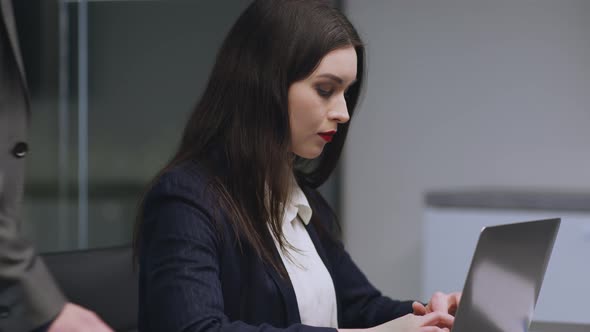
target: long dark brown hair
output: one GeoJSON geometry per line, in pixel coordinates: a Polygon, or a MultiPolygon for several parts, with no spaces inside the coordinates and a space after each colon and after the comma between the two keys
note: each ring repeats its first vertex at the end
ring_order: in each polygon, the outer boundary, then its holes
{"type": "MultiPolygon", "coordinates": [[[[341,48],[354,46],[357,56],[357,81],[349,88],[345,97],[351,119],[358,100],[363,81],[364,59],[364,47],[358,34],[347,18],[327,1],[313,0],[259,0],[253,2],[240,16],[222,44],[206,88],[187,123],[178,149],[170,161],[155,178],[152,183],[169,169],[190,159],[208,167],[213,176],[211,186],[232,225],[240,246],[246,241],[262,259],[283,274],[284,270],[279,259],[273,255],[275,245],[268,231],[269,227],[282,249],[287,245],[281,227],[284,204],[288,198],[292,173],[300,186],[316,188],[325,182],[336,166],[344,144],[349,124],[341,124],[331,144],[326,145],[321,155],[312,161],[293,156],[290,150],[291,138],[288,109],[288,90],[292,83],[308,78],[328,52],[341,48]],[[223,171],[218,170],[221,163],[223,171]]],[[[140,207],[134,239],[134,254],[138,255],[142,220],[140,207]]]]}

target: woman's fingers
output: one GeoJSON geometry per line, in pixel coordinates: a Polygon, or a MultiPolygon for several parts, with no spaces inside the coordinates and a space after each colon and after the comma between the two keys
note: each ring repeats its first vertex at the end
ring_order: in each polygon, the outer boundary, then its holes
{"type": "Polygon", "coordinates": [[[428,327],[424,327],[420,328],[419,332],[441,332],[442,330],[443,329],[434,326],[430,326],[428,327]]]}
{"type": "Polygon", "coordinates": [[[452,327],[454,321],[454,317],[448,314],[440,312],[433,312],[423,316],[419,316],[412,314],[408,314],[404,316],[382,324],[370,330],[377,332],[408,331],[417,332],[449,332],[452,327]]]}
{"type": "Polygon", "coordinates": [[[425,306],[422,303],[414,301],[412,305],[414,315],[422,316],[426,314],[427,314],[427,310],[425,306]]]}
{"type": "Polygon", "coordinates": [[[448,296],[445,294],[441,292],[438,292],[434,293],[428,305],[433,312],[440,311],[444,312],[448,312],[448,296]]]}
{"type": "Polygon", "coordinates": [[[454,321],[454,317],[449,314],[441,312],[433,312],[420,317],[422,320],[422,326],[435,326],[443,328],[443,327],[450,328],[453,326],[454,321]]]}
{"type": "Polygon", "coordinates": [[[460,292],[454,292],[456,293],[451,293],[449,296],[449,308],[448,310],[449,314],[450,314],[454,316],[455,315],[457,310],[460,303],[462,293],[460,292]]]}
{"type": "Polygon", "coordinates": [[[438,311],[454,315],[456,312],[460,302],[461,294],[462,293],[458,292],[447,294],[440,292],[435,292],[426,307],[426,313],[438,311]]]}

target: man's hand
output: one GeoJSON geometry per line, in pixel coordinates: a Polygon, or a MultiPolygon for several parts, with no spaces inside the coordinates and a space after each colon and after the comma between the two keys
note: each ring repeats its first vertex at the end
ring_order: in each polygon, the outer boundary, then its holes
{"type": "Polygon", "coordinates": [[[426,306],[418,302],[414,302],[412,306],[413,308],[413,313],[416,315],[425,315],[432,312],[439,312],[446,313],[450,314],[454,316],[460,303],[461,294],[462,293],[458,292],[447,294],[440,292],[436,292],[426,306]]]}
{"type": "Polygon", "coordinates": [[[48,332],[113,332],[113,330],[106,325],[95,313],[72,303],[67,303],[54,321],[49,327],[48,332]]]}

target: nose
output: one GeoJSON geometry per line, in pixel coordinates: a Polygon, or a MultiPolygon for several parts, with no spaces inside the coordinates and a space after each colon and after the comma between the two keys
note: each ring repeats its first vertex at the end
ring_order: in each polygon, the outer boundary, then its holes
{"type": "Polygon", "coordinates": [[[328,115],[330,119],[331,120],[336,122],[340,124],[344,124],[350,120],[350,117],[345,99],[343,95],[341,99],[340,97],[339,99],[331,110],[328,115]]]}

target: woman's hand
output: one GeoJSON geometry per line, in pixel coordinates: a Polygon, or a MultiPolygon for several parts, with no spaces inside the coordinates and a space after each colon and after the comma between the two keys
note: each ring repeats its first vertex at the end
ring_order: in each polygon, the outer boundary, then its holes
{"type": "Polygon", "coordinates": [[[432,297],[426,306],[418,302],[414,302],[412,306],[413,308],[413,313],[420,316],[428,314],[434,312],[438,312],[447,313],[454,316],[456,312],[460,302],[461,297],[461,293],[458,292],[447,294],[440,292],[436,292],[432,297]]]}
{"type": "Polygon", "coordinates": [[[397,319],[388,322],[367,330],[370,332],[448,332],[453,327],[454,317],[446,313],[438,312],[431,312],[433,313],[426,314],[422,316],[418,316],[413,314],[409,314],[397,319]]]}

